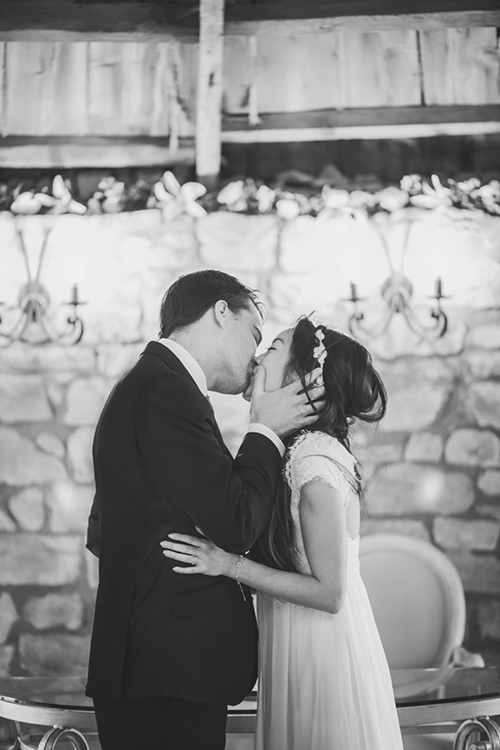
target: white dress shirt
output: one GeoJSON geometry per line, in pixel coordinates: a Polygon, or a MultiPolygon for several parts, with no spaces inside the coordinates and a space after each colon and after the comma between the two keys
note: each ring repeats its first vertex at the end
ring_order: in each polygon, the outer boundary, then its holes
{"type": "MultiPolygon", "coordinates": [[[[209,398],[206,376],[199,364],[195,359],[183,346],[169,338],[163,338],[158,341],[165,346],[176,356],[186,369],[204,396],[209,398]]],[[[246,432],[258,432],[271,440],[283,457],[285,450],[284,444],[275,432],[267,426],[260,423],[250,423],[246,432]]]]}

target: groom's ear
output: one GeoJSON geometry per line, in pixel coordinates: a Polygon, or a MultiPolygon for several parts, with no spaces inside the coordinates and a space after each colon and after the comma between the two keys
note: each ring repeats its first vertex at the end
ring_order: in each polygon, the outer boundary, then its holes
{"type": "Polygon", "coordinates": [[[228,321],[228,316],[229,308],[226,301],[222,300],[218,300],[213,307],[213,311],[214,319],[217,325],[222,328],[226,326],[228,321]]]}

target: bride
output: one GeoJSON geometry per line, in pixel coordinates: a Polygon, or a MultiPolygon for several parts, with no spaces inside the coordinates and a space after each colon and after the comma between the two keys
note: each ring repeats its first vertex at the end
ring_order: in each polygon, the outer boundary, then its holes
{"type": "Polygon", "coordinates": [[[166,557],[193,565],[173,568],[180,574],[220,575],[235,578],[245,596],[241,583],[256,589],[259,630],[259,686],[255,750],[399,750],[403,749],[389,669],[359,569],[360,479],[356,460],[350,450],[349,427],[356,420],[378,422],[386,412],[386,391],[365,347],[344,334],[303,317],[293,328],[281,333],[258,362],[265,372],[265,390],[273,390],[322,366],[326,400],[312,429],[288,437],[283,478],[267,529],[249,555],[237,555],[224,552],[207,539],[174,533],[162,545],[166,557]]]}

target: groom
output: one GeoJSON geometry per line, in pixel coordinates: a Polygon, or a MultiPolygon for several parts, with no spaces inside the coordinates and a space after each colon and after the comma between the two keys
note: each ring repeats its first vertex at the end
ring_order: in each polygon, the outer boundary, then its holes
{"type": "MultiPolygon", "coordinates": [[[[208,397],[208,390],[231,394],[242,393],[248,385],[261,336],[262,310],[253,291],[225,272],[206,270],[180,277],[170,288],[162,301],[160,341],[148,343],[138,362],[116,385],[106,403],[97,426],[93,448],[96,494],[89,522],[88,548],[100,557],[99,580],[91,645],[87,692],[93,699],[102,750],[220,750],[224,749],[227,703],[238,704],[255,683],[257,633],[251,596],[243,597],[236,579],[175,575],[159,544],[172,531],[196,535],[196,529],[230,552],[243,553],[253,545],[267,523],[280,471],[283,447],[280,437],[315,420],[307,398],[297,383],[269,394],[264,391],[261,372],[256,373],[250,413],[251,425],[234,460],[225,446],[208,397]]],[[[319,389],[311,390],[312,399],[322,395],[319,389]]]]}

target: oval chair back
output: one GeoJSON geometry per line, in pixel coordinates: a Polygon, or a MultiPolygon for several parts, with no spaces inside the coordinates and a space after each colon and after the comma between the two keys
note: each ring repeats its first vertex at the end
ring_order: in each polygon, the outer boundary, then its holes
{"type": "Polygon", "coordinates": [[[465,631],[465,600],[462,582],[454,565],[445,555],[430,543],[420,539],[394,534],[375,534],[362,537],[360,545],[361,574],[366,587],[382,642],[391,669],[442,667],[450,663],[454,650],[462,644],[465,631]]]}

